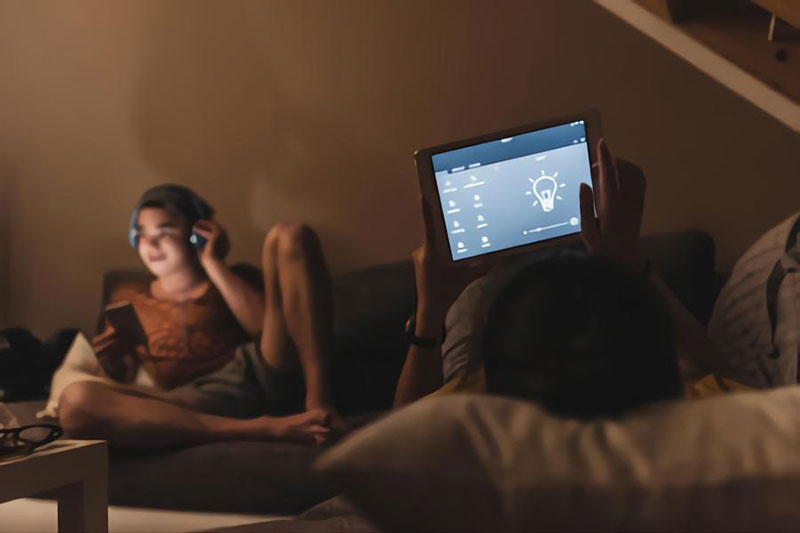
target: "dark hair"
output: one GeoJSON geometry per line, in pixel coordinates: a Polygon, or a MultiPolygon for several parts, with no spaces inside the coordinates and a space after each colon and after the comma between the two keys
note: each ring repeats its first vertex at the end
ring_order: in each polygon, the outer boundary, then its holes
{"type": "Polygon", "coordinates": [[[165,209],[181,216],[184,223],[184,229],[189,233],[196,222],[201,219],[213,217],[214,209],[193,191],[185,186],[173,184],[163,184],[152,187],[144,192],[134,208],[131,218],[130,230],[132,246],[136,247],[137,243],[135,233],[139,213],[142,208],[154,208],[165,209]]]}
{"type": "Polygon", "coordinates": [[[490,309],[484,329],[482,350],[488,391],[533,400],[557,415],[585,418],[619,415],[631,409],[664,399],[679,397],[682,391],[669,317],[652,288],[643,281],[617,266],[597,259],[572,253],[548,258],[524,268],[499,292],[490,309]]]}
{"type": "Polygon", "coordinates": [[[193,221],[189,219],[185,213],[173,204],[171,204],[158,200],[149,200],[140,204],[137,208],[137,213],[146,208],[161,209],[167,211],[172,214],[179,216],[185,230],[189,230],[193,224],[193,221]]]}

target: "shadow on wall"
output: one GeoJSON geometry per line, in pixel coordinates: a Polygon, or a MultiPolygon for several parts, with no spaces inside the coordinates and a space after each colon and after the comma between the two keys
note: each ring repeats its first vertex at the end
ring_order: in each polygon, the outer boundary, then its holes
{"type": "MultiPolygon", "coordinates": [[[[741,116],[759,124],[770,122],[655,44],[622,27],[620,22],[588,3],[576,2],[567,10],[562,2],[439,2],[431,3],[351,2],[240,2],[149,2],[140,4],[144,34],[137,97],[133,107],[134,135],[143,159],[160,181],[179,181],[191,186],[213,203],[232,236],[234,259],[257,260],[262,237],[272,224],[287,219],[308,221],[319,231],[334,270],[408,257],[420,234],[416,178],[411,157],[413,149],[589,107],[599,107],[607,118],[606,131],[621,154],[647,165],[650,179],[645,225],[653,232],[703,226],[717,232],[731,230],[708,226],[710,198],[716,198],[719,185],[708,176],[750,174],[750,167],[764,168],[750,153],[743,163],[724,158],[741,138],[736,128],[741,116]],[[739,115],[715,111],[714,105],[735,105],[739,115]],[[569,27],[575,38],[562,39],[558,29],[569,27]],[[687,199],[684,191],[689,185],[696,193],[687,199]]],[[[761,215],[747,198],[734,198],[729,207],[743,221],[761,215]]],[[[720,240],[725,261],[732,254],[726,238],[720,240]]],[[[765,141],[763,151],[779,153],[778,144],[765,141]]],[[[764,157],[775,171],[781,163],[773,157],[764,157]]]]}
{"type": "MultiPolygon", "coordinates": [[[[275,223],[284,220],[305,220],[317,229],[337,269],[370,262],[370,251],[362,246],[361,217],[370,217],[370,174],[383,167],[380,154],[361,141],[350,120],[331,106],[323,85],[334,72],[320,72],[312,62],[302,68],[300,85],[313,84],[304,95],[289,91],[274,58],[304,60],[304,50],[287,52],[286,47],[303,41],[302,31],[292,38],[290,27],[307,29],[293,4],[199,3],[148,2],[143,26],[148,32],[132,121],[143,159],[160,181],[184,182],[212,202],[233,239],[235,258],[256,262],[263,235],[275,223]]],[[[317,12],[326,5],[321,3],[300,12],[317,12]]],[[[386,217],[385,209],[374,215],[386,217]]],[[[402,202],[388,210],[403,208],[402,202]]]]}
{"type": "MultiPolygon", "coordinates": [[[[182,181],[211,200],[234,239],[235,259],[256,260],[264,232],[274,223],[286,219],[307,221],[320,232],[333,271],[407,258],[421,237],[417,181],[412,155],[416,148],[498,129],[586,106],[535,97],[539,73],[548,63],[549,55],[529,54],[524,47],[552,41],[547,27],[531,33],[530,21],[547,20],[558,26],[558,3],[504,3],[497,6],[480,2],[241,2],[142,3],[144,43],[133,122],[140,153],[159,180],[182,181]],[[492,46],[475,36],[492,32],[492,46]]],[[[569,84],[560,90],[560,101],[586,100],[580,84],[569,84]]],[[[582,57],[585,53],[578,43],[568,42],[564,53],[582,57]]]]}

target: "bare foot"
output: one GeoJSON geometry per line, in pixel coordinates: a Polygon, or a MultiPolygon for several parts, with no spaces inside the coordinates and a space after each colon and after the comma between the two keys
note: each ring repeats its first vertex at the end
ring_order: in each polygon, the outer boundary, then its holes
{"type": "Polygon", "coordinates": [[[276,436],[280,440],[321,445],[326,443],[330,439],[332,431],[330,413],[326,410],[315,408],[299,414],[282,417],[276,420],[276,436]]]}

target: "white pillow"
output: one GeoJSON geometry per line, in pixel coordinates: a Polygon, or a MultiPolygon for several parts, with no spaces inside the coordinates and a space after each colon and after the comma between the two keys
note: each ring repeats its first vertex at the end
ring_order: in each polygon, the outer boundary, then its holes
{"type": "MultiPolygon", "coordinates": [[[[36,414],[37,418],[57,418],[60,397],[65,388],[73,383],[80,381],[92,381],[109,384],[115,383],[104,374],[96,355],[89,341],[82,333],[78,333],[59,367],[55,371],[51,381],[49,397],[44,409],[36,414]]],[[[152,379],[140,365],[134,384],[151,387],[155,386],[152,379]]]]}
{"type": "Polygon", "coordinates": [[[645,409],[620,421],[583,422],[555,418],[531,403],[484,395],[460,395],[420,401],[356,433],[322,456],[317,464],[318,471],[355,502],[378,526],[388,530],[523,530],[544,529],[665,530],[800,529],[800,387],[789,387],[768,392],[739,394],[694,401],[680,401],[645,409]]]}

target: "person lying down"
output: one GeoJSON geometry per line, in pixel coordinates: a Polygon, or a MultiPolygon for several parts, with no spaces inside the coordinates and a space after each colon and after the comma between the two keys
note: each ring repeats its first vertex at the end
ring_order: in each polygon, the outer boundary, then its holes
{"type": "Polygon", "coordinates": [[[595,191],[585,186],[580,190],[581,232],[587,250],[524,254],[488,267],[448,265],[437,245],[429,206],[423,203],[426,232],[424,244],[413,253],[417,282],[417,309],[409,333],[412,340],[395,394],[396,407],[423,398],[454,392],[487,392],[532,400],[556,415],[585,418],[620,415],[648,404],[685,397],[693,398],[750,388],[713,372],[720,366],[716,350],[704,330],[657,275],[639,249],[639,235],[644,205],[645,179],[643,171],[631,162],[613,159],[604,141],[597,145],[598,181],[595,191]]]}

